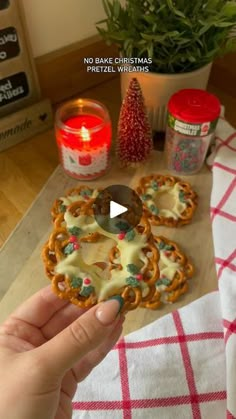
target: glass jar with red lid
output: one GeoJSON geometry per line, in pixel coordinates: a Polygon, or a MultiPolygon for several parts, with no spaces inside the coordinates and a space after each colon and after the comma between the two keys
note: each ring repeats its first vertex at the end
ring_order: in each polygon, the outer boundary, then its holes
{"type": "Polygon", "coordinates": [[[168,105],[168,111],[165,148],[168,169],[178,174],[189,175],[196,173],[201,169],[205,159],[207,151],[215,135],[215,131],[220,113],[220,103],[217,97],[204,90],[198,89],[182,89],[173,95],[170,99],[168,105]]]}

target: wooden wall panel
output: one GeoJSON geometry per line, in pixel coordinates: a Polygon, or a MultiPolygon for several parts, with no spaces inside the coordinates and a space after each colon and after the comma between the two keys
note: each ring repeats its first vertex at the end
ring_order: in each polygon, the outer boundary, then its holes
{"type": "Polygon", "coordinates": [[[231,53],[220,59],[216,60],[213,66],[210,79],[210,83],[232,96],[236,98],[236,53],[231,53]]]}
{"type": "Polygon", "coordinates": [[[84,41],[81,41],[68,47],[63,48],[57,51],[36,59],[36,66],[41,87],[42,95],[51,99],[52,103],[57,103],[61,101],[88,89],[112,78],[117,77],[117,74],[113,73],[87,73],[85,64],[84,63],[84,57],[113,57],[117,56],[117,50],[113,47],[109,47],[101,40],[99,36],[94,36],[84,41]]]}

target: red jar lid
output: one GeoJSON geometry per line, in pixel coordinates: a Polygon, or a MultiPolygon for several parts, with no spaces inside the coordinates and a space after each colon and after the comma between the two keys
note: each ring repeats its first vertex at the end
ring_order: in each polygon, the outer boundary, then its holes
{"type": "Polygon", "coordinates": [[[198,89],[182,89],[173,95],[170,99],[168,105],[168,109],[169,113],[179,120],[190,123],[199,123],[210,122],[215,120],[219,117],[220,113],[220,102],[218,98],[204,90],[198,89]]]}

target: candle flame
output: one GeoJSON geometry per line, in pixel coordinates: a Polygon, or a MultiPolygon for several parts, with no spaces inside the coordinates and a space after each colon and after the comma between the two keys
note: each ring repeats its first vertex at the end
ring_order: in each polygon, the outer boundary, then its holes
{"type": "Polygon", "coordinates": [[[81,130],[82,140],[84,142],[89,142],[91,138],[90,137],[89,130],[83,126],[82,126],[81,130]]]}

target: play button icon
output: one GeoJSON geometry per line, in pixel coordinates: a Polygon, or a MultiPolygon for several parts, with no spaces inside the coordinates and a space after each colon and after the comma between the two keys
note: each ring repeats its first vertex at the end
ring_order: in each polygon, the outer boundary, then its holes
{"type": "Polygon", "coordinates": [[[93,204],[94,214],[96,220],[100,227],[112,234],[118,234],[122,232],[128,232],[137,226],[142,216],[143,207],[142,206],[142,202],[134,190],[124,185],[112,185],[100,191],[93,204]]]}
{"type": "Polygon", "coordinates": [[[110,217],[111,219],[116,217],[126,212],[127,212],[127,207],[124,206],[117,203],[118,202],[110,201],[110,217]]]}

